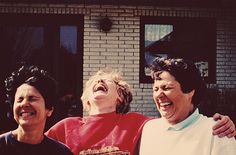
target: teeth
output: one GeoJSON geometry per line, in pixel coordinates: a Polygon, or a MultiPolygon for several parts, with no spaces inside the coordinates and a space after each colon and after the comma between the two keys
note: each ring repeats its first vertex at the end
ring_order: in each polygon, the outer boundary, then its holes
{"type": "Polygon", "coordinates": [[[166,102],[164,103],[160,103],[160,106],[167,106],[171,104],[170,102],[166,102]]]}
{"type": "Polygon", "coordinates": [[[19,114],[21,115],[19,116],[21,116],[25,117],[34,115],[34,112],[23,112],[19,114]]]}

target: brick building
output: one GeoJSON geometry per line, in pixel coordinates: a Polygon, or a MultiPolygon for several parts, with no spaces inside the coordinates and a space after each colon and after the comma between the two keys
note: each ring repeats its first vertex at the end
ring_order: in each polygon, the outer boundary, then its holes
{"type": "MultiPolygon", "coordinates": [[[[73,89],[68,91],[69,93],[73,92],[78,101],[74,107],[80,109],[76,114],[81,114],[81,107],[78,103],[83,87],[83,83],[100,68],[109,67],[120,69],[123,73],[125,78],[133,88],[134,94],[134,100],[132,103],[132,111],[139,112],[149,116],[157,116],[156,108],[152,98],[152,85],[149,80],[144,78],[144,53],[142,52],[145,47],[144,42],[145,24],[157,24],[156,20],[165,18],[173,20],[175,19],[186,19],[192,21],[199,19],[212,19],[214,24],[213,27],[214,33],[212,38],[214,47],[210,49],[214,52],[210,54],[206,52],[202,54],[207,62],[209,57],[214,59],[209,59],[209,66],[214,66],[208,71],[212,78],[208,82],[209,92],[211,99],[202,107],[204,112],[210,115],[216,111],[230,116],[236,123],[236,116],[235,112],[236,108],[235,98],[236,82],[236,5],[230,0],[225,0],[209,3],[204,2],[196,3],[192,1],[172,4],[163,2],[157,3],[149,1],[132,1],[126,2],[121,0],[117,1],[78,1],[72,0],[64,1],[42,0],[34,1],[26,0],[20,3],[12,1],[0,2],[0,10],[1,26],[5,27],[18,26],[45,27],[52,24],[52,28],[42,38],[48,41],[52,46],[51,50],[57,45],[59,49],[63,45],[68,46],[74,55],[72,59],[64,60],[67,56],[58,54],[55,50],[52,53],[48,50],[45,55],[50,55],[48,61],[42,57],[41,62],[52,63],[51,71],[60,82],[67,81],[66,85],[73,85],[73,89]],[[54,28],[60,28],[61,35],[71,34],[75,32],[75,36],[71,35],[64,38],[76,39],[68,43],[60,37],[61,45],[53,42],[57,36],[50,35],[54,28]],[[73,64],[68,64],[69,68],[65,68],[61,72],[59,68],[72,61],[73,58],[73,64]],[[102,22],[105,18],[105,29],[101,28],[102,22]],[[69,76],[61,79],[61,75],[68,75],[69,76]],[[77,78],[69,79],[72,75],[77,78]],[[73,70],[67,73],[68,69],[73,70]],[[51,38],[47,40],[45,36],[51,38]]],[[[14,66],[14,60],[20,61],[19,55],[23,55],[28,58],[31,54],[17,52],[10,54],[3,50],[10,48],[1,46],[1,69],[4,74],[1,78],[1,82],[14,66]]],[[[197,29],[199,25],[195,25],[193,32],[197,29]]],[[[67,94],[67,91],[62,91],[63,96],[67,94]]],[[[4,29],[1,29],[0,34],[5,33],[4,29]]],[[[201,38],[207,37],[203,32],[201,38]]],[[[1,38],[3,43],[6,38],[1,38]]],[[[20,47],[15,42],[15,47],[20,47]]],[[[4,97],[4,91],[0,94],[4,97]]],[[[3,83],[1,83],[1,90],[3,87],[3,83]]],[[[197,55],[194,51],[192,55],[197,55]]],[[[65,87],[62,83],[60,87],[65,87]]],[[[37,42],[43,42],[38,39],[37,42]]]]}

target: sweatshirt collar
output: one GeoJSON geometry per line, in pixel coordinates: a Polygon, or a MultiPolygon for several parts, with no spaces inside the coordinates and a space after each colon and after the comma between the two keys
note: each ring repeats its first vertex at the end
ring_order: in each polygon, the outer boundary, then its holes
{"type": "Polygon", "coordinates": [[[183,129],[191,125],[195,122],[197,121],[200,116],[198,108],[196,108],[194,112],[184,120],[174,125],[169,124],[165,119],[166,125],[166,129],[170,131],[178,131],[183,129]]]}

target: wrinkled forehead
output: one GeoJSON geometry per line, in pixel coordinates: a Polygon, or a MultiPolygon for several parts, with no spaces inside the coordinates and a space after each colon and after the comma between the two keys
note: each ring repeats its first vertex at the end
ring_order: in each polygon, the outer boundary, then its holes
{"type": "Polygon", "coordinates": [[[95,81],[103,79],[103,80],[107,79],[112,80],[114,80],[114,77],[110,74],[103,74],[99,75],[95,75],[92,79],[92,81],[95,81]]]}

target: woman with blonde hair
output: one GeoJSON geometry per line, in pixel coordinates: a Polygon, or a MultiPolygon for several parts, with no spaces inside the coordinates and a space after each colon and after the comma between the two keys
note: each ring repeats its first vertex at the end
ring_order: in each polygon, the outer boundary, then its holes
{"type": "Polygon", "coordinates": [[[130,108],[130,104],[133,98],[130,87],[126,81],[124,81],[119,71],[106,68],[106,69],[99,71],[87,81],[81,98],[84,107],[87,111],[89,115],[85,117],[73,117],[65,119],[53,126],[47,133],[47,135],[61,141],[69,146],[75,155],[81,154],[94,154],[101,153],[127,154],[134,154],[136,145],[139,139],[143,124],[150,118],[137,113],[129,112],[130,108]]]}

